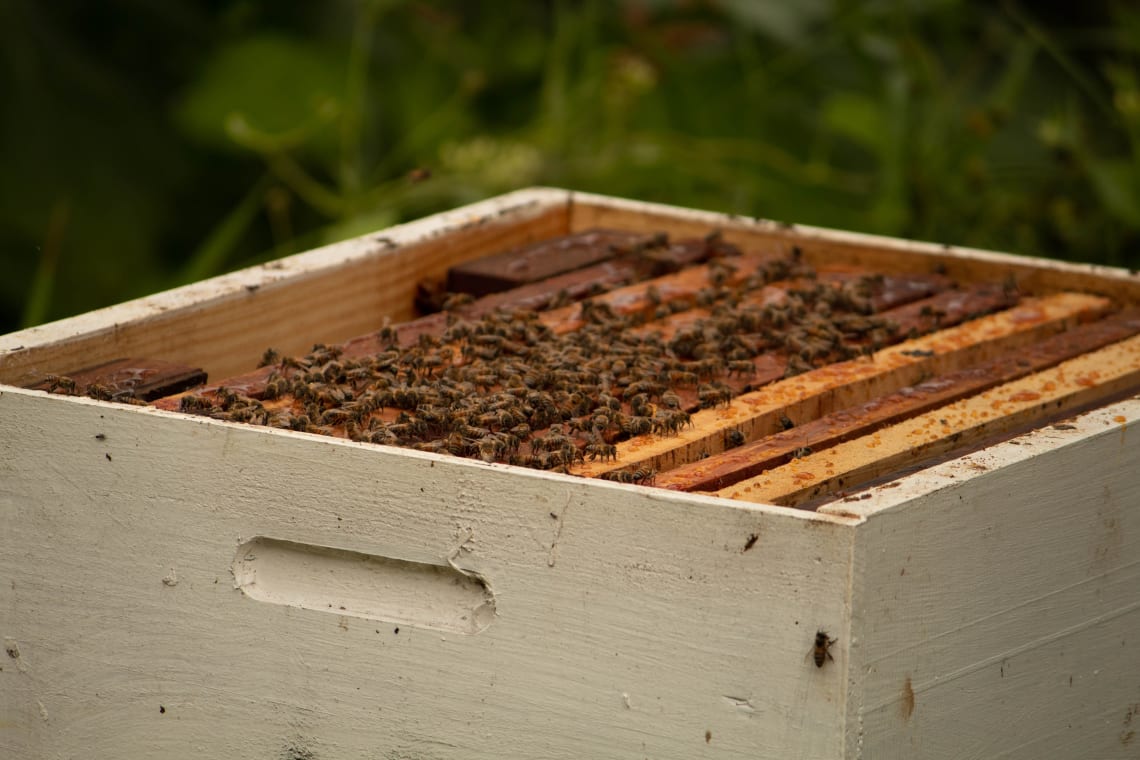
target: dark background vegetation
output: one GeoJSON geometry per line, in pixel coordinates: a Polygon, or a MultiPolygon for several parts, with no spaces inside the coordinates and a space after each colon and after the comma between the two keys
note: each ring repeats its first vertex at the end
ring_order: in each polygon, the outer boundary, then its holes
{"type": "Polygon", "coordinates": [[[1140,260],[1140,12],[1132,3],[995,3],[952,0],[624,0],[620,2],[501,2],[192,0],[0,0],[0,333],[91,309],[355,235],[516,188],[544,184],[805,223],[1132,267],[1140,260]]]}

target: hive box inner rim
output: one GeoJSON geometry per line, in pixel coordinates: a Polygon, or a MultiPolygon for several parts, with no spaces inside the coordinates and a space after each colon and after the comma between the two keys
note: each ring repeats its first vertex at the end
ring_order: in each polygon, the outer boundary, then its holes
{"type": "MultiPolygon", "coordinates": [[[[195,358],[179,353],[178,337],[192,336],[207,351],[222,350],[211,343],[210,318],[238,323],[246,346],[254,346],[211,361],[198,361],[215,379],[234,374],[231,367],[247,370],[265,346],[281,347],[274,333],[280,326],[240,318],[275,304],[296,312],[296,292],[312,286],[319,290],[324,279],[340,277],[365,281],[358,300],[342,299],[341,309],[358,312],[355,323],[328,325],[324,335],[300,334],[302,349],[314,342],[343,340],[376,328],[386,315],[397,321],[410,317],[411,293],[420,277],[442,275],[449,266],[503,249],[503,236],[518,243],[519,233],[541,239],[600,226],[649,232],[666,229],[674,236],[703,235],[715,228],[745,247],[802,245],[806,255],[894,270],[929,272],[937,262],[957,270],[953,274],[963,282],[998,279],[1012,273],[1041,290],[1078,288],[1110,295],[1122,303],[1139,302],[1140,278],[1119,269],[1067,263],[796,225],[548,188],[533,187],[427,218],[93,312],[0,337],[0,382],[18,385],[49,372],[65,372],[130,355],[190,362],[195,358]],[[356,276],[363,267],[386,273],[407,304],[402,306],[367,298],[370,279],[356,276]],[[134,350],[132,335],[148,337],[161,351],[134,350]],[[425,252],[438,254],[424,267],[425,252]],[[463,249],[463,240],[478,238],[472,246],[463,249]]],[[[324,302],[312,308],[320,320],[324,302]]],[[[289,431],[272,431],[276,434],[297,435],[289,431]]]]}
{"type": "MultiPolygon", "coordinates": [[[[281,301],[292,310],[305,310],[301,289],[321,289],[320,279],[340,274],[370,282],[370,277],[400,278],[387,290],[404,294],[401,303],[377,303],[366,288],[358,293],[323,293],[331,303],[316,303],[311,310],[330,336],[302,335],[302,342],[343,340],[376,328],[386,315],[395,321],[410,318],[411,295],[419,278],[440,275],[451,265],[501,250],[494,235],[488,243],[440,257],[446,260],[425,268],[422,254],[486,230],[499,231],[537,226],[543,238],[600,226],[653,231],[668,227],[673,235],[703,234],[720,228],[728,239],[751,247],[763,243],[803,246],[808,257],[826,256],[828,260],[890,265],[893,271],[929,271],[938,263],[961,271],[950,273],[963,282],[999,279],[1012,274],[1040,291],[1072,289],[1105,294],[1124,303],[1140,303],[1140,278],[1122,269],[1041,259],[805,226],[549,188],[530,188],[358,237],[95,311],[0,336],[0,383],[22,385],[47,372],[69,372],[132,354],[202,366],[216,379],[244,372],[264,348],[279,342],[283,329],[265,321],[242,323],[244,342],[262,346],[256,353],[239,356],[214,356],[210,362],[176,352],[179,341],[210,339],[203,318],[217,312],[233,312],[232,319],[281,301]],[[162,330],[165,343],[148,352],[131,351],[130,331],[162,330]],[[370,328],[345,333],[341,311],[357,312],[356,321],[370,328]],[[68,364],[64,358],[84,356],[68,364]]],[[[214,340],[215,353],[219,353],[221,340],[214,340]]]]}

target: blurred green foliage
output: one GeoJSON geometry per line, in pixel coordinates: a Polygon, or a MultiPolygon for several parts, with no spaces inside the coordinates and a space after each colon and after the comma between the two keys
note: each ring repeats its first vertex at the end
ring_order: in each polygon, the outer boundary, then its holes
{"type": "Polygon", "coordinates": [[[0,252],[0,332],[91,309],[372,230],[516,188],[544,184],[819,225],[1135,267],[1140,257],[1140,11],[1131,3],[1056,4],[971,3],[960,0],[624,0],[620,2],[443,2],[376,0],[283,3],[266,0],[105,0],[0,0],[0,252]]]}

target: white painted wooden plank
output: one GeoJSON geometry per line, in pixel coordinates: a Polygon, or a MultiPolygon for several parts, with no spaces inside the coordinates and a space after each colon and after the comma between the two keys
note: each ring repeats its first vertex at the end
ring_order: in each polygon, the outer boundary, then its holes
{"type": "Polygon", "coordinates": [[[0,381],[17,385],[33,382],[45,373],[67,371],[130,355],[172,360],[203,367],[215,378],[245,372],[270,344],[289,353],[304,350],[314,341],[335,342],[376,329],[385,316],[398,320],[408,318],[415,281],[485,251],[471,238],[495,229],[502,231],[499,248],[601,224],[648,230],[671,229],[675,235],[702,234],[715,227],[749,248],[805,246],[817,257],[833,257],[870,266],[890,266],[901,271],[924,271],[949,261],[967,279],[988,279],[1006,272],[1047,289],[1084,288],[1130,302],[1140,301],[1140,276],[1121,269],[1032,258],[817,228],[549,188],[532,188],[511,193],[382,231],[75,317],[0,337],[0,381]]]}
{"type": "MultiPolygon", "coordinates": [[[[1137,446],[1124,444],[1140,414],[1132,401],[1074,419],[1073,431],[1040,431],[877,490],[872,500],[827,506],[833,516],[620,486],[94,402],[0,388],[0,638],[0,756],[501,757],[956,757],[1129,756],[1131,719],[1140,715],[1140,696],[1119,675],[1140,672],[1128,637],[1137,624],[1137,446]],[[372,581],[349,581],[326,565],[306,566],[304,609],[258,601],[235,589],[230,572],[241,546],[261,535],[446,570],[449,563],[490,583],[497,616],[479,634],[425,613],[463,606],[443,594],[409,625],[407,584],[392,622],[361,596],[372,581]],[[818,670],[804,656],[819,625],[837,637],[835,661],[818,670]],[[330,611],[317,610],[311,580],[330,574],[330,611]],[[1073,695],[1054,691],[1062,658],[1074,674],[1073,695]]],[[[234,316],[268,315],[322,278],[383,269],[383,243],[371,236],[0,339],[0,379],[19,381],[45,357],[99,360],[140,347],[191,348],[218,373],[264,347],[267,336],[234,316]],[[211,333],[228,318],[243,335],[211,333]]],[[[386,231],[403,253],[464,226],[533,224],[539,213],[575,229],[614,220],[683,232],[719,225],[744,242],[813,243],[821,254],[921,269],[946,258],[974,275],[1009,269],[1047,287],[1075,284],[1135,302],[1140,279],[1126,272],[759,221],[550,189],[532,189],[386,231]]],[[[330,340],[364,331],[407,296],[415,270],[381,292],[360,277],[331,313],[309,315],[325,334],[294,329],[293,340],[330,340]]]]}
{"type": "MultiPolygon", "coordinates": [[[[750,217],[575,191],[571,195],[571,225],[575,230],[606,223],[615,217],[631,221],[640,216],[646,229],[652,229],[667,218],[677,225],[692,225],[697,229],[722,228],[729,239],[734,239],[733,232],[754,233],[766,239],[805,246],[816,243],[890,255],[896,262],[935,260],[950,257],[995,268],[1004,268],[1021,272],[1029,268],[1083,280],[1091,277],[1126,285],[1134,294],[1140,286],[1140,272],[1110,266],[1031,257],[964,246],[904,239],[790,223],[757,217],[750,217]]],[[[1073,288],[1079,287],[1070,279],[1073,288]]]]}
{"type": "Polygon", "coordinates": [[[73,398],[3,388],[0,394],[0,543],[2,635],[20,649],[0,673],[0,757],[287,757],[309,751],[316,757],[543,758],[834,758],[842,753],[851,520],[559,476],[73,398]],[[304,542],[412,562],[456,566],[484,577],[494,593],[497,616],[482,633],[466,635],[345,615],[255,601],[236,590],[230,572],[239,545],[257,536],[304,542]],[[834,662],[819,670],[805,657],[819,625],[838,636],[834,662]]]}
{"type": "Polygon", "coordinates": [[[203,368],[214,377],[227,377],[252,369],[262,351],[271,346],[287,352],[305,351],[315,342],[336,342],[379,329],[385,316],[397,322],[410,318],[416,281],[424,277],[442,275],[451,264],[483,253],[482,245],[496,251],[536,237],[550,237],[566,233],[567,191],[534,189],[515,192],[401,225],[89,313],[0,336],[0,382],[19,385],[39,379],[44,373],[69,371],[124,357],[167,359],[203,368]],[[447,246],[439,242],[450,235],[447,246]]]}
{"type": "Polygon", "coordinates": [[[1060,430],[1047,428],[900,480],[898,487],[878,489],[871,500],[831,505],[827,510],[864,516],[855,549],[851,659],[851,672],[861,674],[852,690],[846,751],[851,758],[1133,758],[1138,750],[1128,724],[1140,699],[1140,650],[1135,639],[1140,617],[1140,441],[1132,427],[1140,421],[1140,400],[1130,400],[1078,417],[1060,430]]]}

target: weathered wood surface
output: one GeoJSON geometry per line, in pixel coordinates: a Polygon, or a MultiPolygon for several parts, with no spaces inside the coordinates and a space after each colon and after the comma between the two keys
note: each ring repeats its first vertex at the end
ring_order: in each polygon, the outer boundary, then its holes
{"type": "Polygon", "coordinates": [[[975,249],[946,243],[942,244],[839,231],[737,215],[728,215],[586,193],[574,192],[571,199],[569,225],[575,230],[609,226],[648,233],[664,228],[679,236],[703,234],[710,224],[719,226],[726,240],[747,249],[760,245],[788,250],[798,246],[809,263],[818,266],[843,264],[873,271],[889,271],[897,274],[938,272],[958,282],[979,283],[1011,282],[1024,292],[1043,293],[1077,290],[1109,296],[1121,304],[1140,305],[1140,272],[1105,266],[1071,263],[975,249]]]}
{"type": "Polygon", "coordinates": [[[530,245],[462,263],[449,268],[447,276],[447,290],[456,293],[465,293],[477,296],[503,291],[599,263],[619,255],[622,248],[628,249],[650,243],[646,236],[615,230],[598,229],[579,232],[553,241],[540,241],[530,245]]]}
{"type": "Polygon", "coordinates": [[[1051,368],[999,386],[791,462],[717,491],[718,496],[737,500],[793,505],[846,488],[852,488],[911,464],[976,445],[980,441],[1046,417],[1108,399],[1123,392],[1140,389],[1140,337],[1133,337],[1111,346],[1071,359],[1051,368]]]}
{"type": "MultiPolygon", "coordinates": [[[[0,516],[0,602],[6,646],[19,653],[0,670],[0,756],[25,758],[90,757],[238,757],[591,758],[839,758],[847,679],[845,614],[854,521],[530,471],[31,391],[0,390],[0,516]],[[418,625],[416,606],[392,620],[372,618],[327,565],[300,563],[298,585],[310,588],[327,570],[328,610],[256,601],[235,588],[231,570],[257,536],[446,569],[451,566],[486,583],[494,597],[494,615],[481,633],[467,635],[418,625]],[[819,626],[839,639],[828,666],[817,669],[806,656],[819,626]]],[[[278,574],[274,593],[289,592],[278,574]]]]}
{"type": "Polygon", "coordinates": [[[1140,618],[1140,400],[1132,399],[1047,427],[872,490],[870,499],[822,507],[824,511],[862,516],[855,548],[852,606],[851,688],[845,757],[886,760],[1090,758],[1132,760],[1140,744],[1140,649],[1135,645],[1140,618]]]}
{"type": "Polygon", "coordinates": [[[1140,312],[1131,310],[1090,324],[1079,326],[981,365],[960,369],[855,407],[841,410],[710,458],[679,467],[657,476],[655,486],[686,491],[716,491],[780,465],[804,449],[816,452],[917,414],[927,411],[1046,368],[1062,361],[1140,333],[1140,312]]]}
{"type": "Polygon", "coordinates": [[[153,359],[131,359],[127,358],[73,372],[64,378],[50,376],[29,387],[41,390],[58,390],[61,383],[66,383],[78,394],[85,394],[105,400],[118,400],[133,399],[147,401],[178,393],[207,381],[207,374],[200,369],[180,364],[153,359]]]}
{"type": "Polygon", "coordinates": [[[387,317],[396,322],[411,319],[415,284],[423,278],[442,278],[451,265],[498,250],[568,232],[567,192],[537,189],[521,191],[368,235],[72,318],[0,336],[0,382],[21,386],[38,381],[46,373],[60,374],[128,356],[145,356],[203,368],[211,378],[230,377],[249,370],[269,345],[287,354],[306,352],[314,342],[334,343],[375,330],[387,317]]]}
{"type": "MultiPolygon", "coordinates": [[[[0,618],[7,655],[0,655],[0,757],[665,757],[946,758],[1134,757],[1138,612],[1137,400],[1117,404],[875,489],[868,499],[824,505],[819,514],[591,481],[0,387],[0,618]],[[330,611],[259,601],[234,588],[233,568],[251,593],[245,549],[259,536],[392,560],[391,567],[449,568],[490,583],[496,615],[481,633],[465,635],[427,626],[416,608],[399,611],[400,627],[330,583],[330,611]],[[806,657],[817,626],[836,636],[835,661],[817,670],[806,657]]],[[[607,223],[682,236],[721,226],[727,239],[750,249],[800,246],[811,263],[925,274],[940,269],[956,280],[1000,283],[1008,273],[1037,295],[1076,288],[1136,304],[1140,279],[1126,272],[771,223],[540,188],[71,320],[0,337],[0,382],[14,383],[127,355],[191,361],[221,378],[249,369],[267,345],[294,353],[407,318],[414,280],[491,249],[607,223]],[[474,230],[470,246],[453,247],[448,231],[474,230]],[[296,308],[329,298],[330,311],[296,308]]],[[[1000,354],[1026,336],[1015,329],[985,348],[1000,354]]],[[[311,583],[329,564],[319,561],[299,579],[311,583]]],[[[288,593],[287,573],[269,585],[288,593]]],[[[980,350],[952,361],[984,361],[980,350]]]]}
{"type": "Polygon", "coordinates": [[[203,367],[211,377],[232,377],[250,369],[267,345],[287,353],[301,353],[315,342],[335,343],[371,331],[387,317],[397,322],[410,318],[415,283],[425,277],[442,277],[451,265],[498,250],[543,238],[608,225],[651,234],[666,229],[673,237],[702,236],[712,228],[722,229],[725,240],[748,249],[784,253],[798,245],[809,262],[819,266],[847,265],[874,271],[927,274],[937,271],[962,282],[1000,282],[1010,274],[1026,292],[1081,290],[1109,295],[1122,304],[1140,303],[1140,276],[1120,269],[1066,263],[752,219],[549,188],[532,188],[337,244],[98,311],[0,337],[0,382],[25,386],[50,372],[61,373],[126,356],[148,356],[203,367]],[[324,303],[321,309],[297,308],[305,303],[324,303]]]}
{"type": "Polygon", "coordinates": [[[727,433],[739,429],[747,442],[780,430],[779,416],[784,414],[796,419],[813,419],[919,382],[920,378],[943,373],[954,367],[986,361],[1011,348],[1025,345],[1077,322],[1085,315],[1099,313],[1107,307],[1107,301],[1100,297],[1072,293],[1026,300],[1017,307],[883,349],[868,358],[832,364],[737,397],[725,408],[703,410],[693,416],[693,426],[671,435],[644,435],[618,445],[618,462],[588,462],[571,470],[579,475],[596,476],[618,469],[648,467],[663,471],[725,450],[727,433]]]}
{"type": "MultiPolygon", "coordinates": [[[[598,293],[617,289],[650,279],[661,269],[671,273],[680,268],[708,260],[711,256],[727,248],[713,239],[689,239],[676,241],[662,248],[659,255],[618,258],[477,298],[472,302],[449,309],[452,313],[436,312],[351,338],[343,343],[343,356],[360,357],[388,350],[392,341],[390,334],[394,332],[396,344],[401,347],[413,346],[423,336],[439,337],[445,332],[450,318],[477,319],[498,310],[538,311],[555,310],[554,304],[567,301],[578,302],[598,293]]],[[[211,392],[223,386],[249,396],[261,399],[267,379],[278,369],[270,364],[216,382],[196,391],[211,392]]],[[[930,282],[912,279],[894,282],[878,300],[900,299],[936,286],[930,282]]],[[[181,394],[172,394],[167,398],[159,399],[154,406],[168,410],[178,410],[181,394]]],[[[570,303],[556,311],[560,315],[572,313],[575,307],[570,303]]],[[[701,269],[700,273],[707,276],[707,270],[701,269]]],[[[636,240],[645,236],[630,236],[636,240]]],[[[616,301],[628,300],[619,296],[616,301]]]]}

